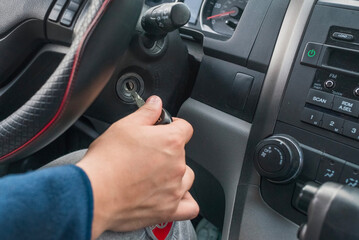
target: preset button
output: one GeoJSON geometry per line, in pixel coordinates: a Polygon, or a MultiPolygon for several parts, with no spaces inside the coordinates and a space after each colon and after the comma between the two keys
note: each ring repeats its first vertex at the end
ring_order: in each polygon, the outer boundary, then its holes
{"type": "Polygon", "coordinates": [[[326,114],[324,114],[323,118],[323,122],[322,127],[329,130],[337,133],[341,133],[342,132],[342,128],[344,123],[344,119],[333,116],[326,114]]]}
{"type": "Polygon", "coordinates": [[[349,121],[345,121],[344,124],[343,131],[343,135],[354,139],[359,140],[359,124],[354,122],[349,121]]]}
{"type": "Polygon", "coordinates": [[[301,121],[308,123],[313,125],[320,126],[323,115],[323,113],[318,111],[307,108],[306,107],[302,113],[301,117],[301,121]]]}

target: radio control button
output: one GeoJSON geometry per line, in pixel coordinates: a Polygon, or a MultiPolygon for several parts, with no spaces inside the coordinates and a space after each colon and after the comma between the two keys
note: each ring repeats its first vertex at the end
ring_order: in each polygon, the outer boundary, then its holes
{"type": "Polygon", "coordinates": [[[343,131],[343,135],[354,139],[359,140],[359,124],[354,122],[349,121],[345,121],[344,124],[343,131]]]}
{"type": "Polygon", "coordinates": [[[323,119],[322,127],[336,133],[342,133],[342,128],[344,123],[344,119],[333,116],[326,114],[324,114],[323,119]]]}
{"type": "Polygon", "coordinates": [[[348,98],[344,98],[339,96],[335,96],[334,101],[333,108],[331,108],[335,111],[343,113],[351,116],[358,117],[359,115],[359,101],[353,100],[348,98]]]}
{"type": "Polygon", "coordinates": [[[312,89],[310,89],[310,90],[307,97],[307,102],[315,105],[329,109],[333,108],[332,107],[332,103],[334,98],[334,95],[324,92],[312,89]]]}
{"type": "Polygon", "coordinates": [[[307,44],[302,56],[301,63],[307,65],[316,67],[322,48],[322,46],[321,44],[313,43],[307,43],[307,44]]]}
{"type": "Polygon", "coordinates": [[[353,92],[355,96],[359,96],[359,87],[355,88],[353,92]]]}
{"type": "Polygon", "coordinates": [[[350,42],[354,40],[354,36],[351,34],[339,32],[334,32],[332,35],[333,38],[336,39],[344,41],[346,41],[350,42]]]}
{"type": "Polygon", "coordinates": [[[335,86],[335,82],[333,80],[329,79],[330,80],[325,81],[324,86],[328,89],[330,89],[334,87],[335,86]]]}
{"type": "Polygon", "coordinates": [[[320,126],[322,117],[323,117],[323,113],[318,111],[307,108],[306,107],[302,113],[301,118],[302,121],[313,125],[320,126]]]}

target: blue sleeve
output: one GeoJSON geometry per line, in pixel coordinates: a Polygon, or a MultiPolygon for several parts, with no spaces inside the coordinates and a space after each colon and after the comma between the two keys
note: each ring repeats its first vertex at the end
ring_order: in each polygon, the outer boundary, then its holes
{"type": "Polygon", "coordinates": [[[21,175],[13,175],[0,179],[0,240],[11,240],[20,239],[35,240],[49,239],[54,240],[61,239],[72,240],[87,240],[91,239],[91,230],[93,214],[93,200],[91,184],[87,176],[83,170],[72,165],[51,168],[21,175]]]}

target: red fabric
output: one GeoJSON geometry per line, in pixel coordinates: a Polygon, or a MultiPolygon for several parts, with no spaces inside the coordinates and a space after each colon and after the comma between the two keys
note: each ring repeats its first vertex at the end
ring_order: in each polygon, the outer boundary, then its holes
{"type": "MultiPolygon", "coordinates": [[[[173,225],[173,222],[169,222],[171,223],[167,223],[167,225],[163,228],[158,227],[158,224],[152,231],[152,232],[157,239],[160,240],[165,240],[169,234],[173,225]]],[[[162,225],[164,225],[163,223],[162,225]]]]}

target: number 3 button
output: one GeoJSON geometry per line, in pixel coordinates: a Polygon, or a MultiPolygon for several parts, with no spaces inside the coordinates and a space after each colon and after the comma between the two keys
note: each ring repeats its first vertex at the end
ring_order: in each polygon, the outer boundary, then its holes
{"type": "Polygon", "coordinates": [[[359,124],[354,122],[349,121],[345,121],[344,125],[343,134],[344,135],[351,138],[358,140],[359,140],[359,124]]]}

